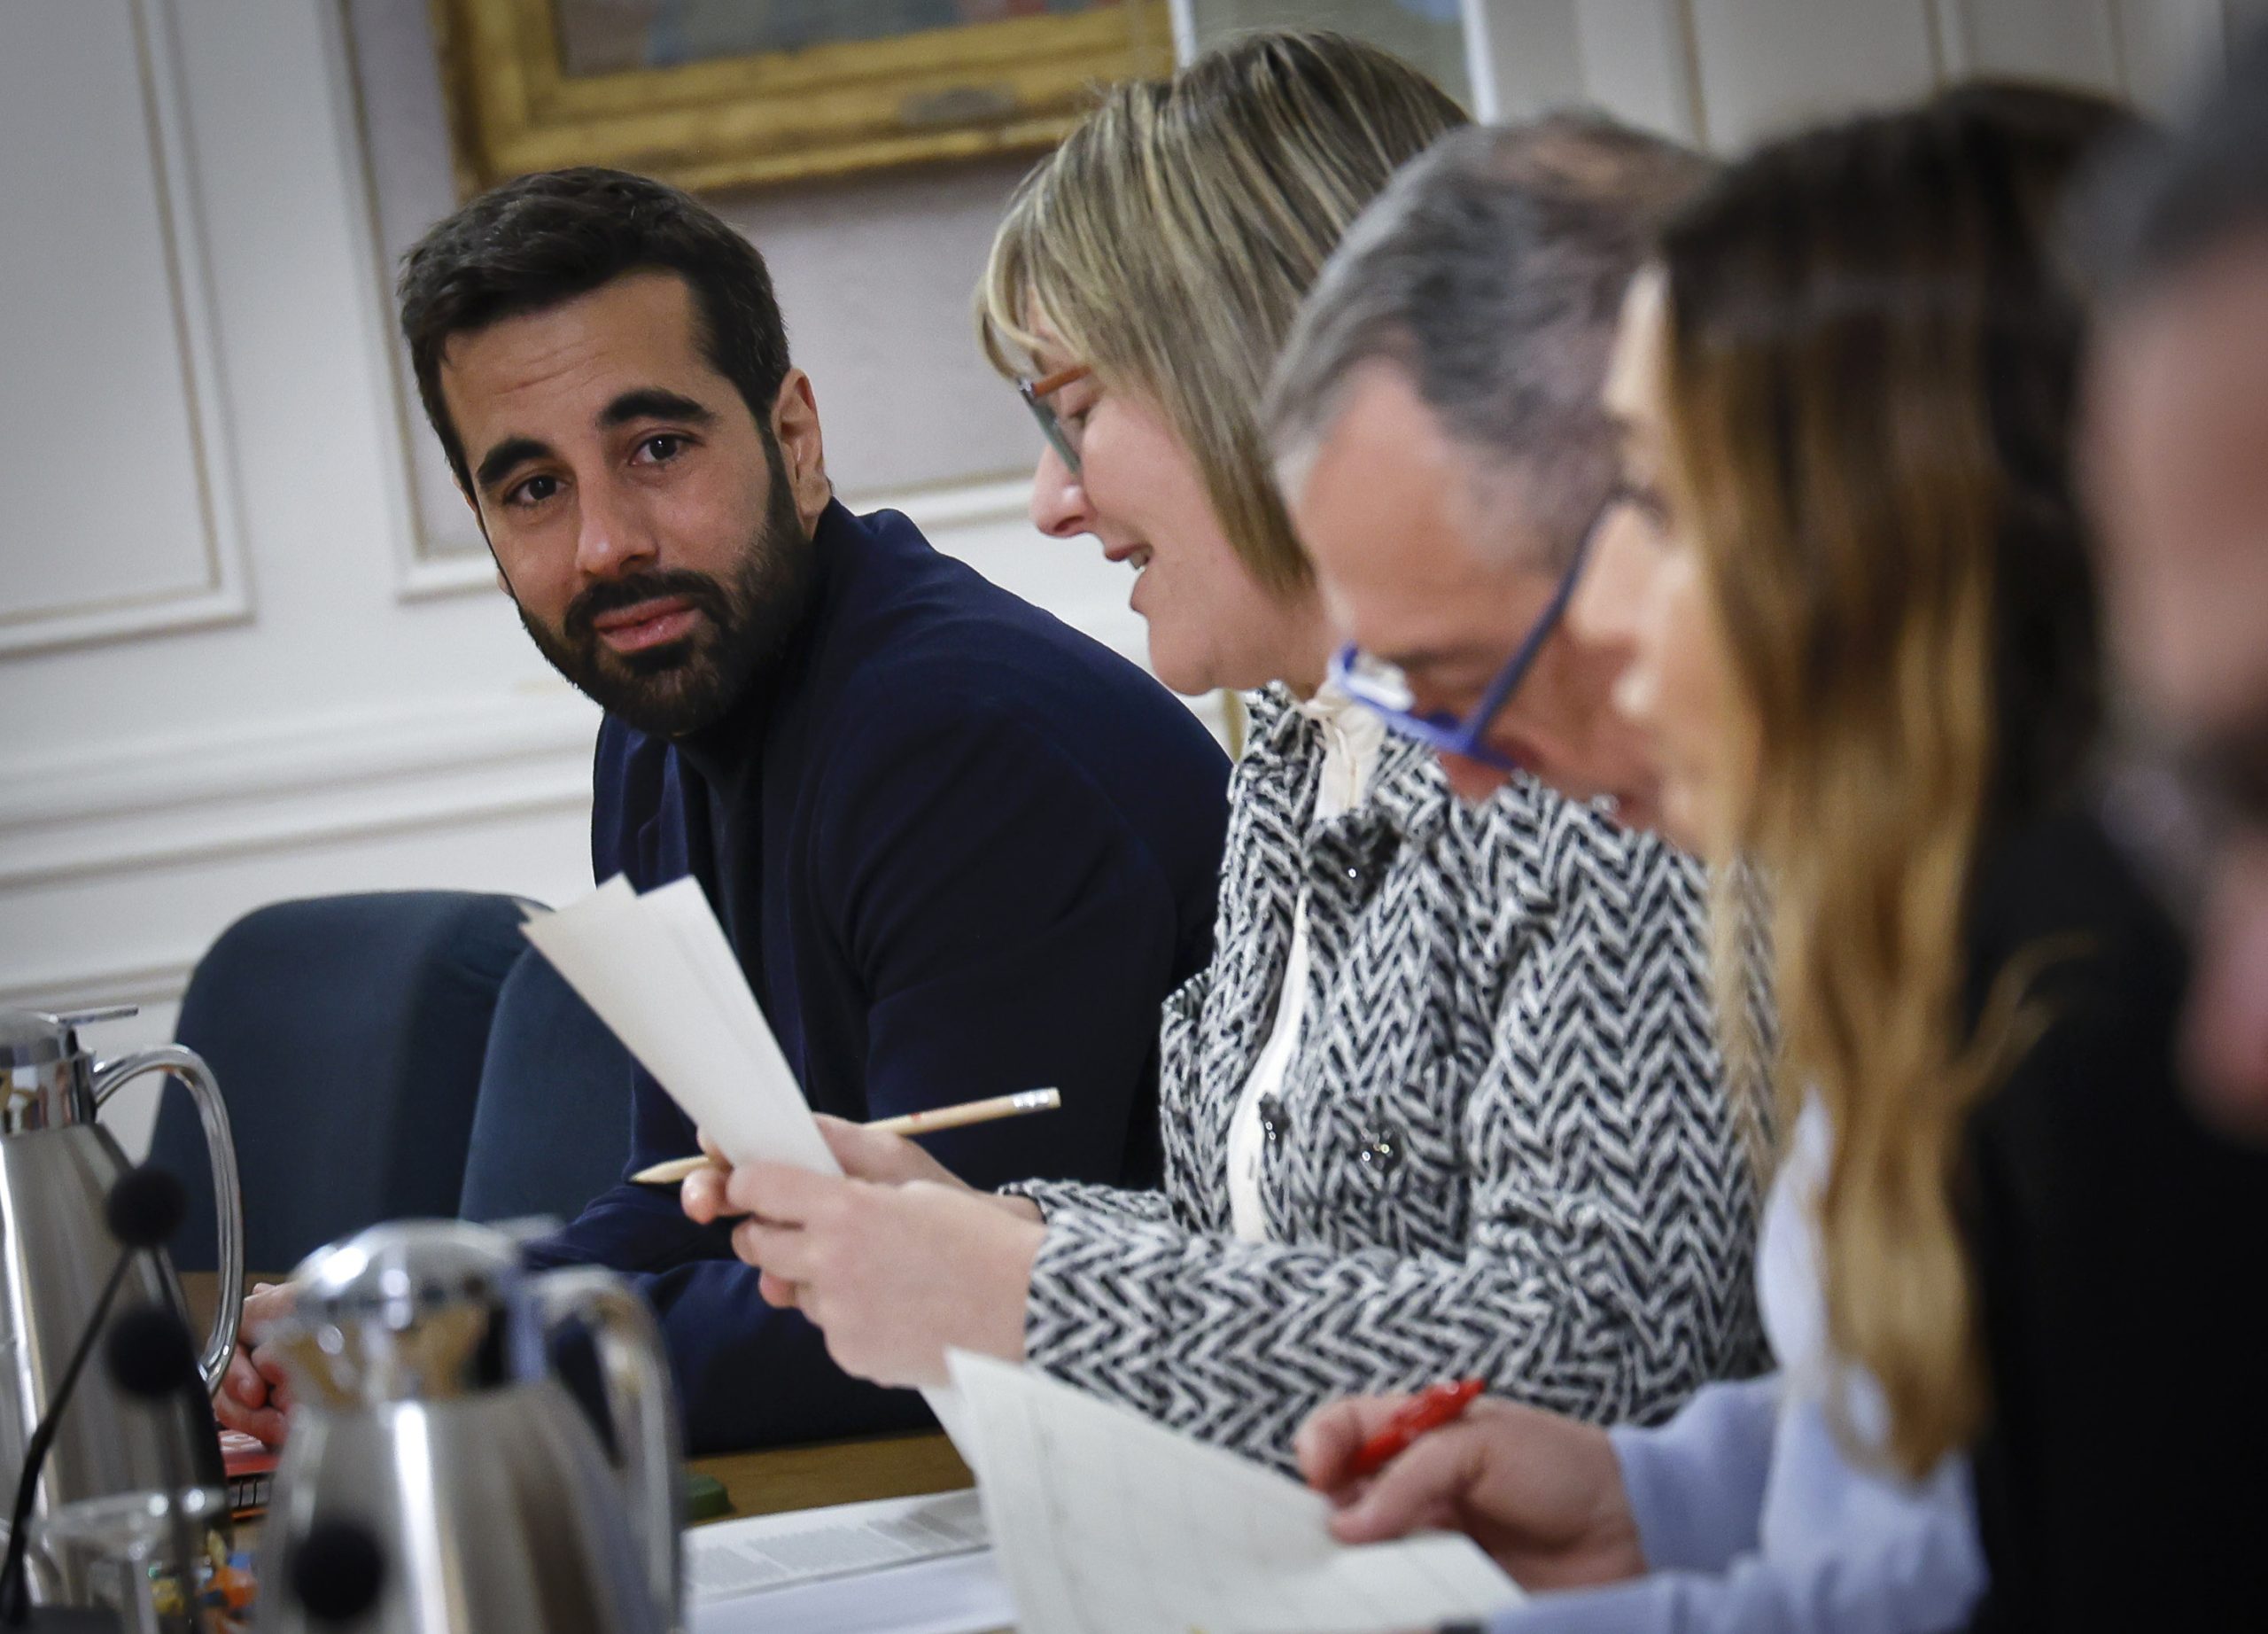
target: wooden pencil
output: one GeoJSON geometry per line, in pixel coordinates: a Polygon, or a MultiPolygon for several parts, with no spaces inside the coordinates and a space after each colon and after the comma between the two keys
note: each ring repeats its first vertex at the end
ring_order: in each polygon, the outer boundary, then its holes
{"type": "MultiPolygon", "coordinates": [[[[932,1132],[1060,1109],[1060,1093],[1052,1087],[1030,1090],[879,1120],[865,1125],[871,1130],[909,1136],[932,1132]]],[[[698,1155],[653,1165],[630,1177],[633,1183],[651,1185],[676,1185],[711,1163],[708,1157],[698,1155]]]]}

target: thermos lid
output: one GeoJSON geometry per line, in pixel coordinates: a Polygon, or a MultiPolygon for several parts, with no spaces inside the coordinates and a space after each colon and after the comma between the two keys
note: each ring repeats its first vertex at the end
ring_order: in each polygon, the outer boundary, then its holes
{"type": "Polygon", "coordinates": [[[451,1219],[414,1219],[381,1224],[313,1253],[294,1274],[296,1316],[339,1325],[370,1323],[399,1331],[416,1325],[442,1309],[458,1305],[492,1305],[501,1300],[524,1276],[514,1239],[488,1226],[451,1219]]]}
{"type": "Polygon", "coordinates": [[[0,1065],[12,1069],[49,1066],[81,1053],[72,1025],[55,1015],[32,1011],[0,1011],[0,1065]]]}
{"type": "Polygon", "coordinates": [[[296,1395],[303,1406],[345,1409],[458,1397],[504,1384],[527,1372],[525,1325],[519,1320],[527,1281],[514,1238],[491,1227],[450,1219],[411,1219],[379,1225],[315,1252],[294,1272],[292,1309],[269,1333],[291,1373],[296,1395]]]}

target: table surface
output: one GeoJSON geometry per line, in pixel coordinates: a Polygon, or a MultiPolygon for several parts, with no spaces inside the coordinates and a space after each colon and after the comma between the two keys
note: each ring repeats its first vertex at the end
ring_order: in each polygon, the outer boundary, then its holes
{"type": "MultiPolygon", "coordinates": [[[[928,1433],[889,1436],[714,1456],[690,1460],[690,1468],[718,1479],[734,1504],[730,1519],[880,1498],[922,1495],[971,1487],[973,1476],[944,1435],[928,1433]]],[[[212,1272],[188,1272],[181,1278],[195,1328],[201,1335],[209,1324],[218,1280],[212,1272]]],[[[247,1273],[245,1283],[283,1280],[280,1277],[247,1273]]]]}

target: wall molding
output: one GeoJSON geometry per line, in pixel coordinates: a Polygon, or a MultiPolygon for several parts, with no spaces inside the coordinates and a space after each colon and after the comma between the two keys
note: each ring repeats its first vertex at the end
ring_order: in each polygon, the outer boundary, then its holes
{"type": "MultiPolygon", "coordinates": [[[[52,913],[103,913],[120,885],[146,881],[148,909],[119,924],[115,954],[50,953],[48,965],[0,971],[0,1008],[89,1008],[125,1003],[152,1010],[179,1000],[197,961],[229,918],[263,901],[333,890],[377,889],[367,871],[367,847],[407,835],[444,849],[502,825],[562,824],[562,839],[579,851],[586,828],[596,710],[563,686],[452,706],[328,717],[253,735],[138,746],[95,759],[0,766],[0,905],[27,922],[52,913]],[[211,867],[247,860],[299,884],[207,889],[211,867]]],[[[13,950],[37,957],[36,943],[13,950]]]]}
{"type": "Polygon", "coordinates": [[[375,714],[362,712],[305,720],[253,735],[209,735],[191,741],[119,747],[98,758],[15,763],[0,770],[0,891],[42,887],[198,861],[587,805],[596,710],[563,686],[472,704],[375,714]]]}
{"type": "Polygon", "coordinates": [[[144,1010],[178,1002],[185,992],[198,954],[151,963],[111,966],[0,984],[0,1008],[67,1013],[130,1005],[144,1010]]]}
{"type": "Polygon", "coordinates": [[[179,38],[169,0],[128,0],[177,350],[177,362],[197,476],[205,570],[204,581],[194,587],[24,611],[0,617],[0,657],[250,620],[253,611],[237,489],[233,429],[224,398],[192,144],[186,118],[179,38]]]}
{"type": "Polygon", "coordinates": [[[342,177],[354,199],[346,213],[357,261],[368,269],[361,307],[372,377],[378,383],[377,416],[385,447],[387,522],[393,546],[396,599],[407,603],[478,592],[495,584],[495,569],[477,525],[462,509],[448,513],[449,525],[436,525],[421,487],[421,470],[440,470],[439,450],[426,445],[427,428],[396,327],[392,261],[384,216],[370,115],[349,0],[330,0],[320,8],[325,57],[338,117],[342,177]]]}

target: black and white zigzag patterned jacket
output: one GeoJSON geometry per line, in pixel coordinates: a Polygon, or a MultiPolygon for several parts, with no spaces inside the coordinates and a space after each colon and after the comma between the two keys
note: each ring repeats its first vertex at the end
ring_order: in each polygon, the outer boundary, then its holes
{"type": "Polygon", "coordinates": [[[1027,1301],[1026,1351],[1034,1366],[1184,1430],[1282,1467],[1302,1418],[1328,1399],[1476,1374],[1501,1392],[1597,1422],[1659,1420],[1704,1382],[1762,1365],[1751,1267],[1758,1200],[1737,1124],[1720,1085],[1706,980],[1700,877],[1690,862],[1523,778],[1478,809],[1453,797],[1429,752],[1389,738],[1361,803],[1310,829],[1322,758],[1321,730],[1274,689],[1254,700],[1252,745],[1234,773],[1214,963],[1166,1001],[1161,1047],[1165,1188],[1146,1193],[1066,1181],[1021,1184],[1049,1225],[1027,1301]],[[1279,1093],[1263,1103],[1266,1243],[1231,1234],[1227,1148],[1231,1116],[1270,1029],[1301,880],[1309,883],[1313,963],[1306,1025],[1279,1093]]]}

